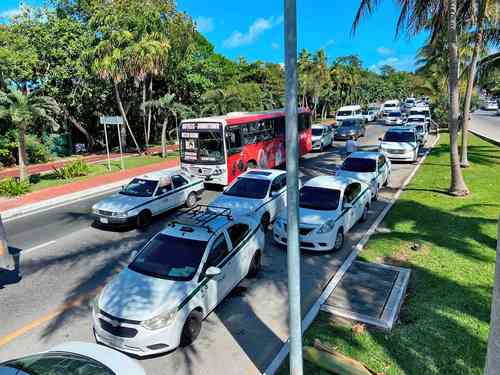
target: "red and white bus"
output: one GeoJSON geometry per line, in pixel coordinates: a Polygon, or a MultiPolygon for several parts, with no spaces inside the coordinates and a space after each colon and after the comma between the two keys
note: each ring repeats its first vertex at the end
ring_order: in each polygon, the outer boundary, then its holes
{"type": "MultiPolygon", "coordinates": [[[[181,168],[191,175],[203,178],[208,183],[226,185],[232,182],[236,177],[249,168],[273,168],[285,163],[285,112],[281,110],[256,113],[230,113],[224,116],[211,117],[185,120],[180,123],[180,148],[181,168]]],[[[301,156],[311,151],[312,146],[311,135],[311,116],[308,110],[300,109],[298,114],[299,136],[299,151],[301,156]]]]}

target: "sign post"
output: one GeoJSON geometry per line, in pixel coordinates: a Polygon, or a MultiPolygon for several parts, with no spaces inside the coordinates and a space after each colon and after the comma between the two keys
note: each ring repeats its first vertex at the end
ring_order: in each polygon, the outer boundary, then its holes
{"type": "Polygon", "coordinates": [[[111,171],[110,156],[108,139],[107,134],[107,125],[116,125],[117,127],[119,145],[120,153],[121,165],[121,169],[124,170],[125,168],[123,156],[122,145],[121,139],[120,126],[124,124],[122,116],[100,116],[100,123],[104,125],[104,129],[106,145],[108,165],[108,170],[111,171]]]}

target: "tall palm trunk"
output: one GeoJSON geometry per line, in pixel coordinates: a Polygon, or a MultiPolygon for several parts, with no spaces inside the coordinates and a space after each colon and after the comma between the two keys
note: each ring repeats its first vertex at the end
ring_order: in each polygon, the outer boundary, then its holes
{"type": "Polygon", "coordinates": [[[124,109],[122,101],[120,95],[119,91],[118,84],[115,80],[114,83],[114,87],[115,95],[119,110],[124,121],[125,125],[129,132],[137,149],[137,152],[140,154],[141,150],[131,129],[128,122],[127,115],[124,109]]]}
{"type": "MultiPolygon", "coordinates": [[[[151,138],[151,133],[152,113],[152,108],[150,107],[148,108],[147,121],[147,141],[148,145],[151,138]]],[[[149,82],[148,93],[148,100],[152,100],[153,88],[153,77],[151,77],[149,82]]]]}
{"type": "Polygon", "coordinates": [[[496,266],[492,304],[490,324],[490,329],[485,371],[485,375],[498,375],[500,367],[500,219],[499,217],[498,226],[497,248],[496,255],[496,266]]]}
{"type": "Polygon", "coordinates": [[[143,127],[144,135],[145,147],[148,148],[149,144],[148,134],[147,127],[147,110],[145,106],[145,105],[147,98],[147,77],[142,83],[142,105],[141,107],[142,111],[143,127]]]}
{"type": "Polygon", "coordinates": [[[18,161],[20,180],[24,180],[28,178],[28,174],[26,164],[25,165],[26,157],[26,149],[25,136],[26,130],[24,125],[20,125],[19,127],[18,136],[18,161]]]}
{"type": "Polygon", "coordinates": [[[168,114],[162,125],[161,137],[161,141],[162,157],[165,158],[167,153],[166,152],[166,137],[168,121],[168,114]]]}
{"type": "Polygon", "coordinates": [[[468,132],[470,121],[470,108],[476,74],[480,48],[483,44],[484,32],[484,28],[483,24],[484,18],[484,11],[485,9],[482,5],[478,19],[478,32],[477,32],[474,46],[467,84],[463,115],[463,123],[461,144],[461,166],[465,168],[469,167],[468,154],[468,132]]]}
{"type": "Polygon", "coordinates": [[[450,194],[458,196],[468,195],[469,192],[464,180],[460,166],[460,161],[458,149],[458,132],[459,110],[459,83],[458,66],[459,66],[457,33],[457,0],[449,0],[448,7],[448,44],[449,66],[449,94],[450,106],[448,115],[449,123],[450,147],[451,181],[449,190],[450,194]]]}

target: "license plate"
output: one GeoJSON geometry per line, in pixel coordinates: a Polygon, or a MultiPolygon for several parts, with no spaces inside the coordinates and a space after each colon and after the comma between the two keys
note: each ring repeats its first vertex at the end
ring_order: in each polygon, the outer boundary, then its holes
{"type": "Polygon", "coordinates": [[[117,347],[123,347],[124,343],[123,340],[117,339],[113,337],[113,338],[106,336],[106,339],[105,339],[109,344],[109,345],[117,347]]]}
{"type": "Polygon", "coordinates": [[[99,219],[101,223],[106,224],[110,223],[109,222],[108,218],[100,217],[99,219]]]}

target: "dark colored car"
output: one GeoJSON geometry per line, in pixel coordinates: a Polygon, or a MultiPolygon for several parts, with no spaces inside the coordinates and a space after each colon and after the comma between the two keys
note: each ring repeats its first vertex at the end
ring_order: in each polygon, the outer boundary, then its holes
{"type": "Polygon", "coordinates": [[[354,137],[355,140],[366,135],[366,129],[365,125],[359,121],[353,120],[344,120],[341,126],[338,127],[335,132],[335,140],[346,140],[350,138],[350,137],[354,137]]]}

